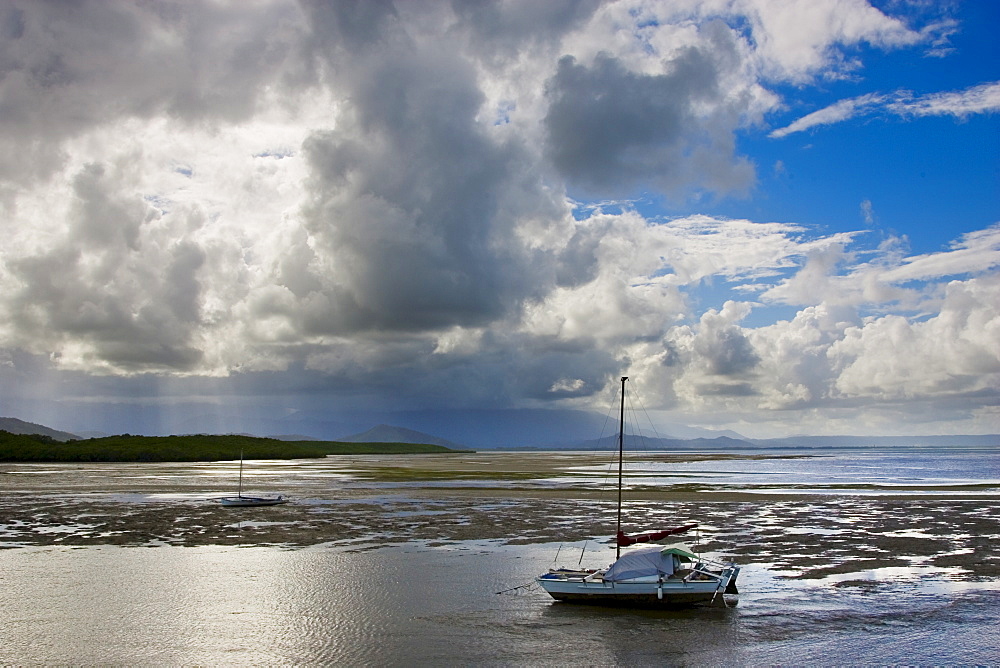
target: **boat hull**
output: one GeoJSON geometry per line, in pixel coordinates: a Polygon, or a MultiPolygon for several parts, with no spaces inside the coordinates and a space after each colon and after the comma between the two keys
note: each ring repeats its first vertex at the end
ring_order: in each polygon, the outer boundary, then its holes
{"type": "Polygon", "coordinates": [[[288,503],[288,499],[281,497],[274,498],[260,497],[223,497],[218,500],[221,505],[228,507],[244,507],[273,506],[288,503]]]}
{"type": "Polygon", "coordinates": [[[662,582],[654,581],[630,582],[609,582],[572,578],[553,577],[544,575],[536,578],[536,582],[556,600],[572,603],[596,605],[636,607],[679,607],[709,604],[722,598],[728,587],[734,586],[739,571],[738,567],[723,572],[720,580],[697,580],[669,579],[662,582]]]}
{"type": "Polygon", "coordinates": [[[590,593],[559,593],[549,592],[556,601],[574,604],[631,608],[682,608],[698,606],[708,606],[722,598],[721,594],[717,596],[714,592],[708,595],[700,593],[684,594],[677,594],[660,599],[654,594],[626,594],[594,595],[590,593]]]}

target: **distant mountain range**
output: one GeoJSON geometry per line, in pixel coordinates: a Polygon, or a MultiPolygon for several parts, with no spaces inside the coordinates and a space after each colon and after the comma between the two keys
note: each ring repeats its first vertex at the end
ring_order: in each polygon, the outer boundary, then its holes
{"type": "Polygon", "coordinates": [[[476,449],[522,446],[544,446],[551,443],[574,443],[600,435],[605,416],[581,410],[516,409],[375,411],[371,410],[302,410],[278,416],[261,411],[208,411],[188,414],[179,420],[173,415],[169,421],[153,410],[130,412],[127,416],[109,411],[98,404],[84,413],[74,406],[68,406],[60,416],[61,426],[75,425],[70,431],[91,431],[156,435],[250,433],[261,436],[280,435],[296,435],[321,440],[340,440],[369,430],[375,425],[392,425],[420,432],[476,449]],[[159,428],[160,424],[169,424],[169,432],[159,428]]]}
{"type": "MultiPolygon", "coordinates": [[[[603,414],[580,410],[548,409],[483,409],[375,411],[302,410],[278,416],[261,411],[210,411],[189,413],[180,419],[173,415],[169,420],[151,409],[124,414],[111,412],[99,405],[82,412],[78,406],[66,406],[60,414],[60,426],[84,438],[126,433],[150,435],[193,434],[231,434],[246,433],[289,440],[340,440],[352,437],[371,429],[375,425],[390,425],[418,432],[474,449],[529,447],[535,448],[572,447],[607,432],[607,420],[603,414]]],[[[659,436],[682,439],[724,436],[743,438],[738,433],[726,431],[713,431],[680,425],[657,426],[659,436]]]]}
{"type": "Polygon", "coordinates": [[[82,437],[71,433],[55,430],[44,426],[24,421],[16,418],[4,417],[0,417],[0,430],[6,431],[11,434],[28,435],[34,435],[34,434],[47,436],[57,441],[63,442],[71,440],[78,440],[82,437]]]}
{"type": "MultiPolygon", "coordinates": [[[[471,411],[459,415],[460,428],[442,419],[436,426],[449,427],[449,432],[471,435],[476,424],[483,430],[476,437],[451,439],[429,433],[434,429],[434,414],[418,413],[431,427],[426,431],[383,423],[363,431],[329,433],[334,424],[345,429],[345,424],[326,423],[323,435],[315,436],[317,423],[308,417],[299,422],[274,420],[248,425],[237,431],[249,435],[262,435],[281,440],[321,440],[351,442],[404,443],[422,443],[454,448],[548,450],[611,450],[617,447],[617,434],[594,440],[586,436],[608,428],[600,419],[581,411],[471,411]],[[314,427],[306,430],[269,431],[258,427],[287,427],[296,425],[314,427]],[[566,430],[554,429],[553,424],[566,430]]],[[[671,425],[669,437],[641,435],[642,448],[648,450],[806,449],[842,448],[955,446],[1000,448],[1000,434],[973,435],[897,436],[799,436],[776,439],[750,439],[731,431],[716,431],[671,425]]],[[[75,440],[108,434],[89,432],[77,434],[60,431],[14,418],[0,418],[0,429],[14,434],[42,434],[59,441],[75,440]]],[[[235,431],[185,430],[180,433],[238,433],[235,431]]]]}
{"type": "MultiPolygon", "coordinates": [[[[900,447],[963,446],[968,447],[1000,447],[1000,434],[985,435],[889,436],[803,436],[775,439],[752,439],[727,437],[680,439],[642,436],[639,442],[644,450],[684,451],[699,450],[739,450],[822,449],[845,448],[900,447]]],[[[584,450],[612,450],[617,448],[617,435],[566,446],[567,449],[584,450]]],[[[635,436],[628,435],[629,443],[635,444],[635,436]]]]}
{"type": "Polygon", "coordinates": [[[464,446],[434,436],[410,429],[382,424],[361,433],[339,438],[337,441],[357,443],[416,443],[438,445],[453,449],[462,449],[464,446]]]}

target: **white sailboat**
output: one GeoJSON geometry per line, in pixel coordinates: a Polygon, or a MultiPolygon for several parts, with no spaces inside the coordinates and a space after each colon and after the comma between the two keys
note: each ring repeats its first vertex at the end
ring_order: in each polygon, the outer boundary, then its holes
{"type": "Polygon", "coordinates": [[[569,568],[555,568],[537,577],[536,582],[556,600],[577,603],[639,607],[667,607],[710,603],[727,593],[736,594],[736,580],[741,568],[734,563],[724,563],[700,558],[688,546],[659,544],[639,547],[629,547],[642,543],[651,543],[696,528],[696,524],[628,536],[622,529],[622,490],[626,377],[622,377],[619,441],[617,527],[615,539],[617,559],[608,568],[597,570],[584,570],[569,568]]]}
{"type": "Polygon", "coordinates": [[[243,462],[243,453],[241,449],[240,460],[238,495],[234,497],[222,497],[217,500],[222,505],[228,507],[239,507],[270,506],[288,503],[290,500],[281,495],[274,497],[246,496],[242,494],[243,462]]]}

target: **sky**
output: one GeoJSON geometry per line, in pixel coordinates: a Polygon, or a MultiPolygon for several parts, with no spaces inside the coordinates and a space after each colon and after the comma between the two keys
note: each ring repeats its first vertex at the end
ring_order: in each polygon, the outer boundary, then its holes
{"type": "Polygon", "coordinates": [[[771,437],[808,434],[900,435],[1000,433],[1000,46],[1000,3],[955,0],[579,0],[295,2],[45,2],[4,0],[0,13],[0,414],[67,430],[148,433],[239,430],[241,420],[302,415],[460,413],[523,409],[607,411],[621,376],[628,375],[653,421],[771,437]]]}

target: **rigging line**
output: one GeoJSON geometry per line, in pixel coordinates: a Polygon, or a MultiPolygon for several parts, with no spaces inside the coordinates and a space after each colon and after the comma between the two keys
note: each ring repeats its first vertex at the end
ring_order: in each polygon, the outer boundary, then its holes
{"type": "MultiPolygon", "coordinates": [[[[609,458],[608,469],[605,471],[603,480],[596,476],[590,480],[598,480],[596,502],[598,507],[610,501],[606,498],[610,493],[610,481],[612,469],[615,464],[615,457],[609,458]]],[[[609,404],[601,430],[597,439],[594,443],[593,450],[596,452],[602,452],[602,442],[607,435],[610,438],[608,431],[608,424],[617,404],[614,400],[618,398],[618,392],[616,384],[613,398],[609,404]]],[[[600,466],[600,459],[596,458],[589,461],[596,461],[600,466]]],[[[554,563],[558,558],[558,549],[557,551],[554,563]]]]}
{"type": "Polygon", "coordinates": [[[632,433],[627,433],[628,429],[624,429],[626,438],[632,445],[623,452],[623,458],[629,462],[629,473],[625,476],[629,479],[625,486],[632,490],[638,484],[637,479],[644,472],[648,474],[651,462],[643,460],[643,455],[651,455],[651,448],[639,427],[640,421],[633,401],[638,401],[638,394],[633,383],[625,392],[624,399],[624,417],[626,424],[632,424],[632,433]]]}
{"type": "MultiPolygon", "coordinates": [[[[613,502],[611,498],[614,486],[611,481],[617,462],[617,440],[615,437],[614,447],[607,450],[612,456],[608,458],[607,468],[604,472],[603,478],[600,477],[600,470],[595,471],[596,475],[591,480],[597,481],[596,506],[600,507],[613,502]]],[[[605,438],[611,439],[611,435],[607,429],[613,413],[617,415],[619,393],[618,384],[613,383],[614,392],[607,410],[600,434],[593,448],[596,453],[604,452],[603,443],[605,438]]],[[[601,462],[601,457],[596,457],[597,467],[601,462]]],[[[558,549],[554,561],[558,560],[558,549]]]]}
{"type": "Polygon", "coordinates": [[[648,414],[642,401],[637,392],[635,392],[636,400],[639,404],[640,408],[641,409],[653,432],[655,438],[659,440],[661,438],[658,433],[654,424],[648,414]]]}
{"type": "Polygon", "coordinates": [[[654,425],[645,408],[637,390],[633,390],[628,396],[627,409],[631,418],[631,422],[634,430],[634,438],[639,444],[639,448],[644,452],[648,453],[653,451],[653,447],[648,443],[647,438],[643,433],[640,425],[639,414],[632,401],[638,402],[641,411],[655,436],[658,440],[659,437],[654,425]]]}
{"type": "MultiPolygon", "coordinates": [[[[599,486],[597,500],[600,505],[610,501],[607,497],[611,496],[611,490],[613,486],[611,481],[615,474],[615,470],[617,463],[617,453],[618,447],[615,441],[613,447],[609,447],[609,451],[612,456],[609,459],[602,483],[599,486]]],[[[598,450],[601,450],[601,446],[602,442],[606,436],[610,439],[612,435],[607,432],[607,427],[612,415],[616,410],[618,404],[619,392],[618,385],[614,383],[615,391],[611,401],[609,402],[604,424],[602,428],[600,437],[597,443],[598,450]]]]}
{"type": "MultiPolygon", "coordinates": [[[[635,432],[633,438],[637,445],[634,449],[634,453],[642,453],[650,455],[662,448],[660,444],[661,438],[641,399],[640,394],[633,383],[632,391],[628,395],[627,409],[635,432]],[[633,401],[637,403],[646,421],[641,424],[648,424],[655,439],[655,444],[643,433],[640,424],[639,413],[636,409],[633,401]]],[[[651,470],[653,466],[652,461],[641,462],[637,456],[633,461],[633,469],[637,470],[641,468],[647,470],[651,470]]]]}
{"type": "Polygon", "coordinates": [[[631,402],[634,391],[628,391],[623,384],[622,391],[623,393],[621,403],[623,409],[620,419],[623,424],[620,426],[624,441],[632,445],[627,448],[623,447],[621,454],[622,462],[629,461],[629,470],[634,472],[634,467],[632,464],[633,456],[638,449],[634,446],[638,440],[641,448],[641,435],[636,433],[629,433],[628,424],[636,425],[635,412],[631,402]]]}
{"type": "Polygon", "coordinates": [[[628,418],[628,423],[632,425],[633,434],[626,434],[633,446],[625,453],[626,459],[630,460],[631,480],[629,487],[634,487],[637,483],[636,477],[642,475],[650,475],[654,466],[653,461],[647,458],[654,453],[654,448],[642,431],[638,412],[634,402],[638,402],[641,409],[654,434],[658,434],[642,403],[638,392],[633,384],[630,392],[626,392],[625,399],[625,407],[628,418]]]}
{"type": "Polygon", "coordinates": [[[626,454],[631,455],[633,471],[641,466],[640,458],[635,455],[642,453],[647,454],[651,452],[650,447],[647,442],[639,427],[638,415],[632,402],[633,398],[638,394],[634,391],[626,393],[626,413],[632,426],[632,434],[626,434],[627,439],[634,445],[626,454]]]}
{"type": "Polygon", "coordinates": [[[614,408],[614,399],[617,399],[618,393],[617,387],[614,396],[609,404],[608,412],[606,412],[604,424],[603,424],[598,441],[598,445],[604,437],[607,432],[607,426],[614,408]]]}

